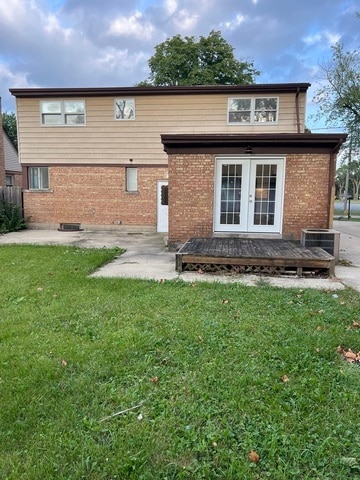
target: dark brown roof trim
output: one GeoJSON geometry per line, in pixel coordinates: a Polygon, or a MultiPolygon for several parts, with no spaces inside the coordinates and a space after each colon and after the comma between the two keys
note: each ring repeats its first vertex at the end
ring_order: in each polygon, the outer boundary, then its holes
{"type": "Polygon", "coordinates": [[[22,163],[21,165],[22,167],[45,166],[50,168],[53,167],[67,167],[72,168],[83,167],[90,168],[94,167],[98,168],[100,167],[109,168],[107,167],[114,168],[135,167],[138,168],[156,168],[167,169],[169,164],[161,164],[127,163],[112,164],[110,163],[51,163],[41,162],[39,163],[22,163]]]}
{"type": "Polygon", "coordinates": [[[164,150],[169,154],[180,153],[215,153],[240,154],[249,153],[253,154],[276,153],[337,153],[347,137],[347,133],[340,133],[338,134],[216,134],[165,134],[161,135],[161,140],[164,146],[164,150]]]}
{"type": "Polygon", "coordinates": [[[269,94],[306,92],[311,84],[307,83],[286,83],[282,84],[263,84],[241,85],[220,85],[198,86],[172,86],[150,87],[110,87],[88,88],[14,88],[8,89],[13,96],[20,98],[35,98],[58,97],[89,97],[112,96],[143,96],[166,95],[172,95],[217,94],[221,93],[232,94],[250,94],[254,93],[261,94],[269,94]]]}

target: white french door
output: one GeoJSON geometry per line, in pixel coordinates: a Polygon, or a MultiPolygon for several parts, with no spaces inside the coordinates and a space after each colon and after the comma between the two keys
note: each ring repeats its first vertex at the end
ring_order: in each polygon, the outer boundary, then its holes
{"type": "Polygon", "coordinates": [[[281,157],[231,157],[225,158],[216,158],[215,200],[214,219],[214,230],[220,232],[228,232],[281,233],[283,201],[284,167],[285,159],[281,157]]]}
{"type": "Polygon", "coordinates": [[[157,232],[161,232],[163,233],[168,232],[168,181],[158,181],[157,184],[157,232]]]}

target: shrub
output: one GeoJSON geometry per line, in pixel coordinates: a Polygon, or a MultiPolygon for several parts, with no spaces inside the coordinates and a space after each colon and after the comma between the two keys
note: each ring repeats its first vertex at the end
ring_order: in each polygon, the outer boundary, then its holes
{"type": "Polygon", "coordinates": [[[7,202],[2,202],[0,205],[0,233],[5,233],[13,231],[17,231],[26,228],[25,221],[20,210],[19,206],[15,204],[7,202]]]}

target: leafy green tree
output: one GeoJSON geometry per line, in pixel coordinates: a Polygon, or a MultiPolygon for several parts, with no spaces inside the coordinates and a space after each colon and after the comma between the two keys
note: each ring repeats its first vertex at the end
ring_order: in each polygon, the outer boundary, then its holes
{"type": "Polygon", "coordinates": [[[137,85],[158,86],[183,85],[222,85],[251,84],[255,82],[255,78],[260,72],[254,68],[253,61],[238,61],[234,55],[234,49],[221,35],[220,31],[212,31],[208,37],[182,37],[177,35],[156,46],[154,55],[149,60],[150,75],[147,80],[137,85]]]}
{"type": "Polygon", "coordinates": [[[351,192],[352,194],[354,199],[358,199],[360,194],[360,161],[358,160],[353,160],[349,165],[349,178],[351,186],[351,192]]]}
{"type": "Polygon", "coordinates": [[[341,164],[336,173],[336,180],[337,194],[339,199],[341,199],[343,195],[352,195],[354,199],[358,199],[360,195],[360,151],[358,150],[352,151],[351,155],[349,155],[349,150],[347,150],[344,156],[341,164]],[[346,191],[347,184],[349,189],[346,191]]]}
{"type": "Polygon", "coordinates": [[[16,117],[15,113],[2,112],[2,124],[5,131],[16,148],[17,148],[17,124],[16,117]]]}
{"type": "Polygon", "coordinates": [[[341,124],[352,136],[353,145],[356,146],[360,144],[359,132],[360,116],[360,52],[355,50],[345,52],[342,45],[337,44],[332,47],[332,59],[320,65],[320,73],[319,78],[324,84],[316,91],[314,99],[315,103],[319,106],[319,110],[316,116],[318,119],[325,117],[328,126],[332,126],[341,124]]]}
{"type": "Polygon", "coordinates": [[[336,194],[338,199],[342,199],[342,197],[344,194],[346,186],[346,179],[348,170],[348,166],[346,164],[342,163],[340,167],[337,169],[336,174],[336,194]]]}

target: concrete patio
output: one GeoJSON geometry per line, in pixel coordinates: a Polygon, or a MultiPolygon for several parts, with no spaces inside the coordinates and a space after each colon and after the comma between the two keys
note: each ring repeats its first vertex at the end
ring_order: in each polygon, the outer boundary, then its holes
{"type": "MultiPolygon", "coordinates": [[[[256,275],[226,275],[200,274],[196,272],[176,272],[175,267],[175,252],[169,252],[166,247],[164,234],[98,230],[89,231],[63,232],[55,230],[35,230],[29,229],[0,236],[0,244],[38,244],[71,245],[83,248],[101,248],[122,247],[127,251],[109,264],[105,265],[92,275],[96,277],[111,277],[136,278],[159,281],[180,279],[184,281],[193,282],[205,281],[210,282],[233,283],[240,282],[247,285],[257,285],[260,277],[256,275]]],[[[338,290],[348,286],[360,291],[360,223],[354,222],[336,221],[333,228],[340,231],[340,262],[335,268],[335,278],[330,278],[262,277],[264,281],[274,286],[300,288],[310,288],[338,290]]]]}

